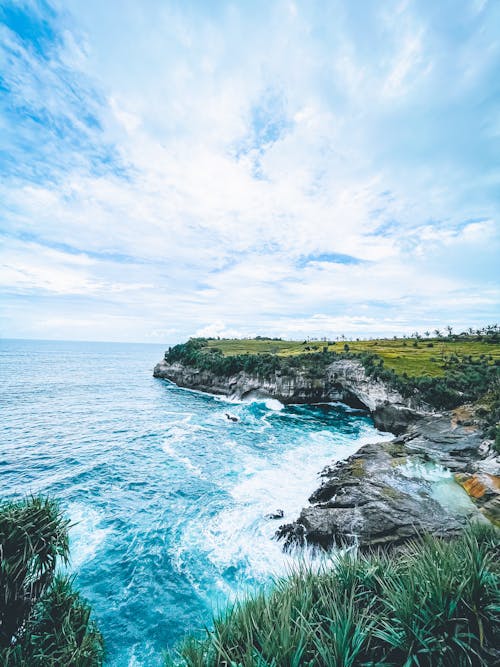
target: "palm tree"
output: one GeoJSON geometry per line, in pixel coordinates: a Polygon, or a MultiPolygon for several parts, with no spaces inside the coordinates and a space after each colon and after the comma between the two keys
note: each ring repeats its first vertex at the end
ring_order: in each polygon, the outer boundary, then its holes
{"type": "Polygon", "coordinates": [[[1,508],[0,523],[1,561],[0,570],[1,574],[0,585],[4,604],[0,609],[0,644],[8,644],[25,618],[29,616],[32,607],[40,598],[52,582],[57,556],[66,564],[69,553],[68,534],[68,522],[61,517],[57,504],[42,498],[32,498],[20,503],[7,503],[1,508]]]}

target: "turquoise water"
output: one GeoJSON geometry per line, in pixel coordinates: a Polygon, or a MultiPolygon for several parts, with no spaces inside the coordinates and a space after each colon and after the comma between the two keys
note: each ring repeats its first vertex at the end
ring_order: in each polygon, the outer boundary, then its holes
{"type": "Polygon", "coordinates": [[[283,574],[296,557],[284,555],[272,536],[281,521],[269,521],[263,515],[280,507],[285,513],[284,521],[293,520],[317,485],[317,473],[333,459],[346,457],[363,443],[381,438],[367,416],[340,405],[282,407],[276,400],[265,403],[234,403],[182,389],[151,376],[154,365],[162,357],[165,346],[5,340],[0,343],[1,384],[0,461],[1,497],[12,497],[30,492],[47,492],[58,497],[74,524],[71,530],[72,566],[79,588],[91,602],[107,644],[109,664],[118,667],[130,665],[161,665],[161,650],[172,646],[187,632],[193,632],[210,623],[212,610],[259,584],[268,582],[273,574],[283,574]],[[239,416],[239,423],[228,422],[225,412],[239,416]]]}

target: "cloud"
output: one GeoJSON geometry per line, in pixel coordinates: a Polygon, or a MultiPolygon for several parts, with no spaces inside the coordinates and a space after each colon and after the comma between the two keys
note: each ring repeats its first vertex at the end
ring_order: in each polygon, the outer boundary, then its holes
{"type": "Polygon", "coordinates": [[[203,327],[197,330],[193,335],[197,337],[230,338],[237,338],[242,337],[245,335],[244,331],[231,328],[228,328],[223,321],[219,320],[203,327]]]}
{"type": "Polygon", "coordinates": [[[442,7],[402,1],[360,8],[356,3],[197,3],[123,2],[119,14],[111,5],[91,0],[84,7],[77,1],[10,3],[2,11],[2,85],[5,91],[0,117],[3,142],[0,224],[4,235],[1,278],[8,303],[7,335],[35,336],[42,321],[47,336],[59,334],[63,318],[67,337],[89,337],[94,322],[97,338],[148,340],[205,331],[299,335],[328,333],[339,328],[389,333],[444,318],[453,323],[479,318],[485,323],[498,317],[497,266],[499,204],[496,189],[495,119],[500,107],[495,85],[500,53],[495,31],[500,11],[493,3],[442,7]],[[49,316],[36,309],[42,299],[49,316]],[[32,300],[32,310],[20,306],[32,300]]]}

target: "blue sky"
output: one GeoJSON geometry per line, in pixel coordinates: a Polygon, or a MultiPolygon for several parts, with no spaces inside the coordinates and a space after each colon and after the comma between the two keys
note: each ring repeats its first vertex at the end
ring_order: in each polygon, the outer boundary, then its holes
{"type": "Polygon", "coordinates": [[[1,335],[9,337],[165,342],[178,341],[190,335],[275,335],[292,337],[407,333],[450,324],[457,328],[487,324],[499,320],[500,110],[500,3],[492,0],[281,1],[194,1],[4,0],[0,7],[0,235],[1,335]]]}

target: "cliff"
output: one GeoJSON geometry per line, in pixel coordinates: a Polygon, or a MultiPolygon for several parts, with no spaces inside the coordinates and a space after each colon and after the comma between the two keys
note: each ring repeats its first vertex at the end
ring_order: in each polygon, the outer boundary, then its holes
{"type": "Polygon", "coordinates": [[[285,404],[327,402],[339,400],[351,406],[367,409],[372,415],[377,428],[397,434],[402,433],[410,423],[419,418],[423,413],[422,407],[405,399],[382,381],[368,377],[361,363],[357,360],[343,359],[334,362],[327,366],[325,373],[318,377],[311,375],[310,369],[299,368],[288,374],[277,371],[270,377],[260,377],[242,371],[232,376],[222,376],[178,362],[169,363],[164,360],[156,365],[154,372],[155,377],[167,379],[182,387],[238,399],[257,397],[278,399],[285,404]]]}
{"type": "Polygon", "coordinates": [[[479,427],[470,420],[465,424],[452,412],[437,413],[413,399],[405,399],[385,382],[368,376],[362,364],[357,359],[339,359],[327,365],[321,373],[300,367],[286,373],[278,370],[263,377],[242,371],[226,376],[179,362],[169,363],[162,361],[154,369],[154,377],[167,379],[182,387],[240,399],[257,397],[279,399],[283,404],[338,401],[370,411],[377,428],[398,435],[392,442],[379,442],[363,446],[356,454],[323,470],[321,486],[313,494],[295,522],[280,526],[276,534],[286,547],[308,544],[324,548],[356,542],[361,548],[397,545],[424,532],[448,536],[456,534],[471,517],[483,521],[485,516],[500,524],[500,460],[485,446],[479,427]],[[471,503],[449,476],[450,485],[457,494],[448,506],[434,496],[434,486],[417,478],[426,465],[441,472],[451,471],[465,490],[471,489],[471,503]],[[485,489],[479,493],[479,481],[485,489]],[[456,501],[460,506],[460,511],[453,505],[456,501]]]}
{"type": "Polygon", "coordinates": [[[154,369],[154,376],[170,380],[179,386],[238,399],[250,398],[254,396],[260,396],[266,398],[276,398],[285,404],[294,403],[307,403],[330,400],[325,378],[311,378],[305,370],[298,369],[293,375],[283,375],[279,372],[274,373],[270,379],[249,374],[243,371],[231,376],[224,376],[216,375],[210,371],[201,370],[193,366],[189,366],[180,362],[168,363],[162,360],[154,369]]]}

